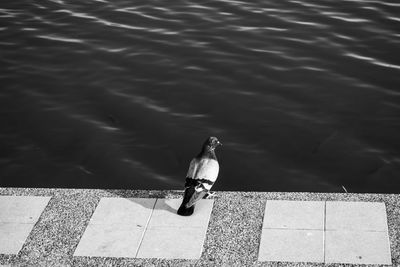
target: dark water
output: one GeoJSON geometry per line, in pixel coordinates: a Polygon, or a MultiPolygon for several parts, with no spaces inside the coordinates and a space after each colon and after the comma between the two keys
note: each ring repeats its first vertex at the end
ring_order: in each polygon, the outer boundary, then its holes
{"type": "Polygon", "coordinates": [[[350,192],[381,192],[400,193],[400,3],[396,0],[318,0],[246,1],[242,0],[184,1],[124,1],[120,0],[74,1],[19,1],[3,0],[0,4],[0,53],[1,63],[0,120],[0,186],[100,188],[181,189],[190,159],[197,154],[204,139],[211,135],[217,136],[224,145],[217,153],[222,168],[214,190],[299,191],[343,192],[342,185],[350,192]]]}

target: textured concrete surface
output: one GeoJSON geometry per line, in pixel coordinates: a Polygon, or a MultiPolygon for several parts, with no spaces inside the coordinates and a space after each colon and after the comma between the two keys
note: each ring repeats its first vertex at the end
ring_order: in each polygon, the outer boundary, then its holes
{"type": "MultiPolygon", "coordinates": [[[[135,198],[179,198],[183,195],[181,191],[111,190],[57,189],[7,188],[0,188],[0,195],[52,196],[52,197],[24,244],[18,255],[0,254],[0,264],[7,265],[36,266],[190,266],[327,266],[319,263],[312,264],[283,262],[257,262],[266,200],[331,201],[345,201],[384,202],[387,210],[391,255],[393,266],[400,266],[400,198],[399,194],[385,195],[381,194],[309,193],[253,192],[218,192],[215,198],[201,258],[196,260],[145,259],[102,257],[74,257],[73,254],[84,232],[97,205],[102,197],[135,198]]],[[[332,263],[328,266],[345,266],[342,264],[332,263]]]]}

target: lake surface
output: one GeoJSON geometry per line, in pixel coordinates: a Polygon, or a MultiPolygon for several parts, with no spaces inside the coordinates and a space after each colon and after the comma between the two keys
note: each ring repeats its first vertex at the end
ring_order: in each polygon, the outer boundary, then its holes
{"type": "Polygon", "coordinates": [[[0,186],[37,187],[157,189],[182,189],[189,162],[199,151],[207,136],[217,136],[224,145],[216,150],[221,168],[214,190],[345,192],[377,192],[400,193],[400,3],[396,0],[344,0],[338,1],[316,0],[248,1],[236,0],[110,1],[106,0],[88,1],[19,1],[3,0],[0,4],[0,56],[1,60],[0,119],[0,186]]]}

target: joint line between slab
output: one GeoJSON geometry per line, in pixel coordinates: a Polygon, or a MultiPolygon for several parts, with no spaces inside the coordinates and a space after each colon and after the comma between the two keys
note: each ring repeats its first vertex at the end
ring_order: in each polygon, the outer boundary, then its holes
{"type": "Polygon", "coordinates": [[[267,198],[265,205],[264,213],[263,218],[262,226],[261,226],[263,231],[264,228],[268,228],[266,227],[264,227],[264,223],[265,223],[264,221],[266,220],[266,216],[268,207],[268,201],[269,201],[267,198]]]}
{"type": "Polygon", "coordinates": [[[324,214],[323,231],[323,262],[326,263],[326,209],[327,203],[328,202],[324,201],[324,214]]]}
{"type": "Polygon", "coordinates": [[[147,221],[142,235],[136,252],[135,254],[135,258],[137,258],[138,254],[142,244],[145,234],[147,230],[147,228],[151,219],[152,215],[154,211],[154,209],[158,200],[158,199],[157,197],[156,201],[155,201],[149,217],[147,221]]]}

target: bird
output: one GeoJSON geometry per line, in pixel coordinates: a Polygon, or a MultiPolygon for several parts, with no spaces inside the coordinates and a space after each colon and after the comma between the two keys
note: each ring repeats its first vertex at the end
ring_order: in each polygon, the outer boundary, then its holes
{"type": "Polygon", "coordinates": [[[196,202],[203,198],[206,198],[213,195],[210,191],[218,176],[219,170],[219,164],[215,152],[216,147],[222,145],[216,137],[211,136],[204,141],[201,151],[196,157],[191,160],[186,177],[184,195],[182,203],[177,211],[177,214],[183,216],[189,216],[193,214],[196,202]]]}

